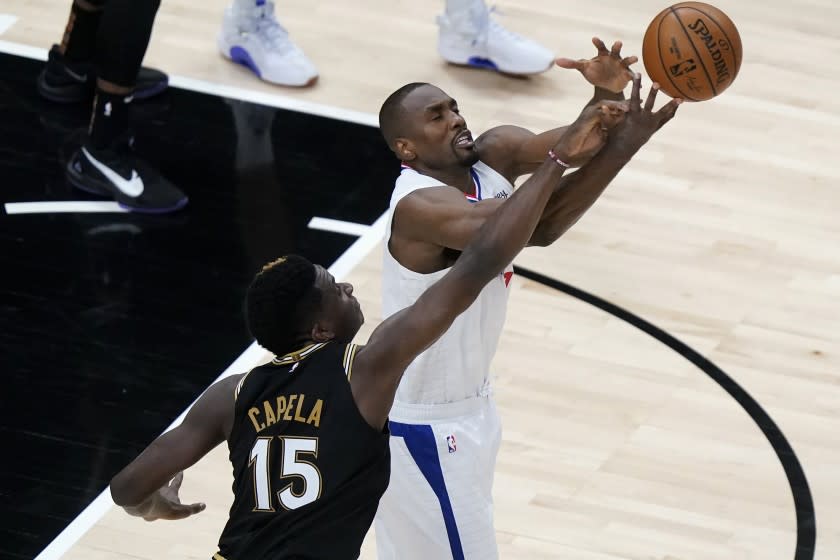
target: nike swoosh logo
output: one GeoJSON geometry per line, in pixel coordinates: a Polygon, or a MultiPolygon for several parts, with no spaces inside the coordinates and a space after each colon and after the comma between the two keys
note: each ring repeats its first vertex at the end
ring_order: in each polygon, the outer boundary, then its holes
{"type": "Polygon", "coordinates": [[[78,74],[71,70],[70,69],[69,67],[65,67],[64,69],[66,73],[76,80],[82,82],[86,82],[87,80],[87,74],[78,74]]]}
{"type": "Polygon", "coordinates": [[[144,191],[144,184],[142,179],[133,168],[130,179],[125,179],[106,165],[100,162],[95,158],[83,147],[82,151],[90,163],[124,194],[137,199],[144,191]]]}

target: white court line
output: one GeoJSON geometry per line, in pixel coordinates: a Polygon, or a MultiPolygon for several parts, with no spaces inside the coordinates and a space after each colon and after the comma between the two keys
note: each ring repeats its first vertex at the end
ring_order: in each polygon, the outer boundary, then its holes
{"type": "Polygon", "coordinates": [[[210,82],[172,74],[169,81],[172,86],[193,91],[246,101],[258,104],[340,120],[373,127],[378,127],[378,117],[373,114],[336,107],[270,93],[210,82]]]}
{"type": "Polygon", "coordinates": [[[351,222],[319,217],[316,216],[311,219],[308,225],[309,228],[319,230],[345,234],[349,235],[360,236],[364,235],[372,226],[351,222]]]}
{"type": "Polygon", "coordinates": [[[119,206],[116,202],[110,201],[54,201],[52,202],[37,202],[5,203],[5,210],[7,214],[60,213],[126,213],[127,210],[119,206]]]}
{"type": "MultiPolygon", "coordinates": [[[[169,80],[172,86],[197,92],[210,94],[303,113],[326,117],[368,126],[378,127],[378,117],[374,114],[351,110],[289,97],[283,95],[258,91],[176,75],[170,75],[169,80]]],[[[40,60],[46,60],[48,55],[48,49],[13,42],[0,40],[0,52],[40,60]]]]}
{"type": "MultiPolygon", "coordinates": [[[[34,560],[58,560],[115,505],[111,498],[109,489],[107,488],[95,499],[37,556],[34,560]]],[[[384,235],[387,214],[385,212],[372,226],[367,226],[365,231],[328,269],[338,282],[343,280],[352,270],[376,245],[384,235]]],[[[246,372],[269,358],[270,354],[256,343],[252,343],[213,383],[234,374],[246,372]]],[[[165,433],[180,424],[195,401],[172,422],[164,432],[165,433]]]]}
{"type": "Polygon", "coordinates": [[[0,36],[6,31],[16,22],[18,18],[16,16],[9,14],[0,14],[0,36]]]}

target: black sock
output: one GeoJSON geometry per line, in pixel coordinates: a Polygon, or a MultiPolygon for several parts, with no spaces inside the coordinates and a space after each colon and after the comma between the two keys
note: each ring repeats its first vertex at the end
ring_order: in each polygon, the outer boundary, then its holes
{"type": "Polygon", "coordinates": [[[95,51],[97,36],[102,10],[88,11],[81,8],[74,2],[66,27],[62,43],[64,47],[64,57],[68,62],[91,61],[95,51]]]}
{"type": "Polygon", "coordinates": [[[97,89],[91,122],[89,127],[90,141],[93,147],[97,149],[103,149],[109,147],[120,137],[128,133],[128,115],[132,94],[125,95],[113,94],[97,89]]]}

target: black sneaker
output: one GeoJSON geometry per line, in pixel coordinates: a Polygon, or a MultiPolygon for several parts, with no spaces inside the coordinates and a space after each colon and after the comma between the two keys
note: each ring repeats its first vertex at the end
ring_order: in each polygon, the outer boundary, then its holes
{"type": "MultiPolygon", "coordinates": [[[[96,83],[95,66],[89,62],[70,63],[66,62],[57,45],[53,45],[49,53],[48,62],[39,75],[37,81],[37,88],[40,95],[49,100],[61,103],[73,103],[91,100],[94,94],[96,83]]],[[[137,80],[133,96],[135,100],[145,99],[161,93],[168,87],[168,76],[164,73],[151,68],[141,67],[138,73],[137,80]]]]}
{"type": "Polygon", "coordinates": [[[111,197],[122,207],[130,211],[144,213],[165,213],[177,211],[188,203],[188,197],[148,164],[136,158],[131,150],[130,141],[108,149],[98,150],[87,144],[74,153],[67,165],[66,174],[69,181],[73,186],[90,193],[111,197]]]}

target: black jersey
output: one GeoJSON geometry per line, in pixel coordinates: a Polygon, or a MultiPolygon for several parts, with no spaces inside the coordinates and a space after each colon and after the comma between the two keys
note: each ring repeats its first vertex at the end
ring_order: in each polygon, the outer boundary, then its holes
{"type": "Polygon", "coordinates": [[[215,557],[230,560],[330,559],[337,560],[358,558],[362,542],[372,522],[380,499],[388,484],[390,472],[390,456],[387,429],[375,430],[363,419],[354,401],[349,382],[356,345],[329,343],[312,345],[252,370],[239,383],[235,392],[235,417],[228,441],[229,455],[234,471],[234,502],[215,557]]]}

